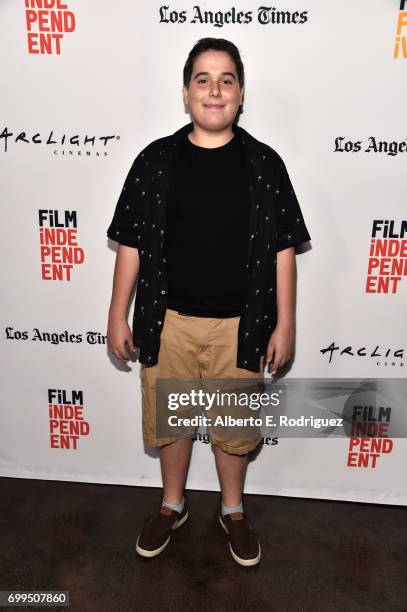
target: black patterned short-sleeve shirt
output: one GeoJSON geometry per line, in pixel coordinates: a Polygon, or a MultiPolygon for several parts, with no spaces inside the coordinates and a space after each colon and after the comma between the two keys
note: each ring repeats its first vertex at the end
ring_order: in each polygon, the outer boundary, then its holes
{"type": "MultiPolygon", "coordinates": [[[[285,164],[278,153],[268,145],[257,140],[237,124],[232,124],[233,131],[244,147],[250,185],[250,211],[246,269],[248,277],[247,300],[239,324],[236,366],[259,373],[260,369],[260,357],[266,353],[269,338],[277,323],[276,278],[277,251],[311,240],[285,164]]],[[[189,123],[169,136],[157,139],[145,147],[136,157],[128,173],[116,205],[112,220],[107,230],[107,236],[120,244],[139,249],[140,265],[133,315],[132,331],[134,344],[140,348],[139,361],[147,365],[155,365],[158,361],[160,337],[166,311],[167,281],[167,264],[165,256],[166,224],[166,201],[178,148],[183,139],[193,128],[193,124],[189,123]]]]}

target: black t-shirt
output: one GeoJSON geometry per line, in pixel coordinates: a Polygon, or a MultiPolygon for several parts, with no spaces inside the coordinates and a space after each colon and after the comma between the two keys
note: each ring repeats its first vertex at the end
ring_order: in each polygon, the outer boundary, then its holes
{"type": "Polygon", "coordinates": [[[241,315],[246,301],[248,284],[247,267],[250,200],[248,171],[245,162],[243,147],[235,135],[227,144],[214,148],[207,148],[195,145],[186,136],[180,148],[167,198],[166,256],[168,275],[168,292],[167,307],[191,315],[207,317],[229,317],[241,315]]]}

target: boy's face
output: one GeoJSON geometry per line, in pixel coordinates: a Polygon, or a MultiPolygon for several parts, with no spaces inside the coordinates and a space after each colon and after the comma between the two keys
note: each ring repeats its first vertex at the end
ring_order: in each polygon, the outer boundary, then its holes
{"type": "Polygon", "coordinates": [[[188,87],[183,86],[183,95],[184,103],[188,105],[193,121],[202,129],[210,131],[220,131],[230,126],[233,122],[237,113],[239,106],[243,101],[243,88],[240,89],[235,63],[227,52],[209,50],[200,54],[195,60],[190,82],[188,87]]]}

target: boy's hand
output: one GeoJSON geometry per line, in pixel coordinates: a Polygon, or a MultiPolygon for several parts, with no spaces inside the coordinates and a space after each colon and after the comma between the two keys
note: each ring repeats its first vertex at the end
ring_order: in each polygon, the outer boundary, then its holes
{"type": "Polygon", "coordinates": [[[277,325],[270,337],[267,349],[266,362],[269,373],[272,367],[273,372],[288,362],[292,357],[294,352],[295,336],[295,325],[282,326],[277,325]]]}
{"type": "Polygon", "coordinates": [[[132,352],[136,351],[136,347],[133,343],[131,330],[126,319],[118,317],[109,317],[107,335],[107,343],[109,351],[117,358],[126,363],[130,358],[127,348],[128,346],[132,352]]]}

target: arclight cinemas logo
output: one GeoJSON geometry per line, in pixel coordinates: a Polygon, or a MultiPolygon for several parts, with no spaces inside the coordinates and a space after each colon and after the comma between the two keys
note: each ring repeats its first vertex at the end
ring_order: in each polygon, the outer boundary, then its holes
{"type": "Polygon", "coordinates": [[[399,286],[399,282],[407,275],[407,239],[403,239],[407,232],[407,221],[404,220],[398,223],[394,220],[373,219],[369,254],[367,276],[365,289],[366,293],[390,293],[395,294],[399,286]]]}
{"type": "Polygon", "coordinates": [[[342,358],[347,359],[352,362],[362,359],[376,359],[376,366],[389,367],[404,367],[404,348],[395,349],[390,347],[382,347],[379,345],[362,346],[354,345],[340,345],[333,341],[327,346],[319,350],[321,354],[328,357],[328,363],[331,364],[334,359],[342,358]]]}
{"type": "Polygon", "coordinates": [[[51,448],[74,450],[78,449],[78,441],[80,437],[89,435],[90,429],[89,422],[85,420],[83,413],[84,408],[83,395],[83,391],[75,390],[68,391],[64,389],[48,389],[50,444],[51,448]]]}
{"type": "Polygon", "coordinates": [[[108,149],[112,141],[120,141],[120,135],[113,134],[97,136],[87,133],[80,134],[76,132],[71,134],[61,133],[56,133],[53,129],[43,134],[34,128],[30,134],[25,131],[10,131],[6,125],[0,134],[0,149],[7,153],[12,144],[21,147],[25,147],[30,146],[36,148],[44,146],[56,156],[71,157],[107,157],[109,152],[108,149]]]}
{"type": "Polygon", "coordinates": [[[71,281],[71,273],[74,267],[84,262],[84,250],[78,245],[77,230],[77,215],[76,211],[63,211],[61,221],[58,210],[39,210],[40,255],[41,275],[43,280],[50,280],[71,281]]]}
{"type": "Polygon", "coordinates": [[[397,22],[395,41],[394,50],[394,59],[407,58],[407,0],[401,0],[397,22]]]}
{"type": "Polygon", "coordinates": [[[65,33],[70,33],[74,31],[76,23],[74,13],[68,9],[68,4],[59,0],[25,0],[25,17],[27,32],[28,54],[61,54],[61,42],[65,33]]]}

